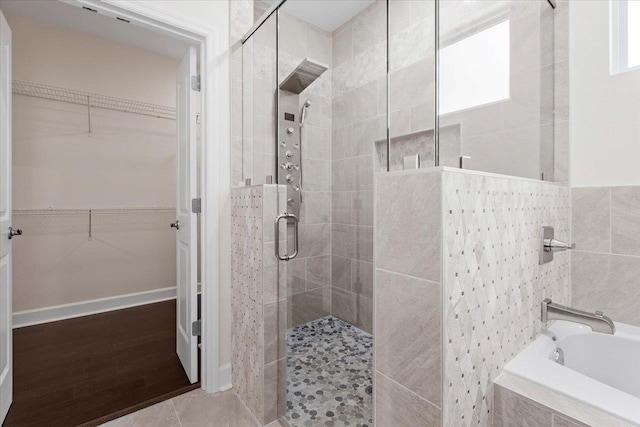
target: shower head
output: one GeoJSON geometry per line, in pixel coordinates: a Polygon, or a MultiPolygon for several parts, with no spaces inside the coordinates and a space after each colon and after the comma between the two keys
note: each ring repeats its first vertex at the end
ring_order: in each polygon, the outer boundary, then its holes
{"type": "Polygon", "coordinates": [[[305,123],[304,122],[306,116],[306,112],[307,108],[311,106],[311,99],[307,99],[304,103],[302,109],[300,120],[300,124],[301,126],[305,123]]]}
{"type": "Polygon", "coordinates": [[[280,85],[280,89],[297,94],[299,94],[310,85],[328,69],[328,66],[308,58],[305,58],[284,80],[280,85]]]}

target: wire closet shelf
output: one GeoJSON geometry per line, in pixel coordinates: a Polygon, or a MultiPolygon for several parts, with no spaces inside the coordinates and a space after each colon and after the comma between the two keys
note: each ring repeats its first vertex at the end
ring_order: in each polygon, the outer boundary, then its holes
{"type": "Polygon", "coordinates": [[[33,97],[76,104],[86,106],[90,108],[100,108],[172,120],[176,120],[176,112],[175,108],[127,99],[114,97],[43,84],[14,79],[13,82],[12,92],[16,94],[33,97]]]}
{"type": "Polygon", "coordinates": [[[175,213],[176,211],[175,207],[165,206],[150,206],[146,207],[117,207],[103,208],[99,207],[77,208],[23,208],[13,209],[13,214],[38,215],[80,214],[89,212],[107,214],[107,213],[116,214],[120,213],[123,214],[138,213],[167,212],[175,213]]]}
{"type": "Polygon", "coordinates": [[[175,219],[176,211],[175,207],[163,206],[148,206],[150,207],[78,208],[56,208],[14,209],[15,224],[24,228],[25,234],[41,235],[46,234],[73,233],[86,233],[90,241],[96,232],[148,231],[167,227],[175,219]]]}

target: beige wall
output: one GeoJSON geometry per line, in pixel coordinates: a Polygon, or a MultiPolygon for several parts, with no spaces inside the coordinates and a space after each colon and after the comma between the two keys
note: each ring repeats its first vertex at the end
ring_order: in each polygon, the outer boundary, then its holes
{"type": "MultiPolygon", "coordinates": [[[[87,108],[82,106],[15,95],[13,107],[13,155],[14,209],[37,208],[96,208],[170,206],[175,205],[175,121],[94,108],[91,114],[92,136],[88,136],[87,108]]],[[[175,258],[174,235],[167,225],[172,218],[171,213],[93,215],[93,239],[88,239],[88,214],[40,215],[16,213],[13,223],[24,230],[24,236],[14,247],[14,311],[20,311],[175,286],[175,258]]],[[[175,106],[175,71],[178,65],[177,60],[10,14],[7,18],[13,30],[14,78],[90,92],[170,106],[175,106]]]]}
{"type": "Polygon", "coordinates": [[[27,80],[45,84],[53,85],[156,104],[173,106],[175,102],[175,72],[178,64],[175,59],[145,51],[83,33],[71,31],[46,23],[34,20],[15,14],[6,14],[14,35],[13,74],[14,79],[27,80]]]}

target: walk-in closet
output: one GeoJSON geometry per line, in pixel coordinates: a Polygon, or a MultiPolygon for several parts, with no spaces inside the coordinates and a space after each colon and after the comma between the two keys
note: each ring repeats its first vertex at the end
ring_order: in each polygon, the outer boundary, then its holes
{"type": "MultiPolygon", "coordinates": [[[[185,43],[132,25],[125,19],[103,16],[90,9],[55,1],[37,2],[6,1],[1,8],[12,31],[12,118],[13,310],[13,403],[3,426],[57,426],[96,425],[123,414],[199,387],[197,352],[189,355],[189,367],[180,358],[180,310],[189,310],[177,287],[179,264],[185,262],[178,235],[188,227],[177,213],[178,163],[178,131],[179,67],[195,65],[195,59],[182,60],[195,50],[185,43]]],[[[189,259],[187,265],[198,265],[197,259],[189,259]]]]}

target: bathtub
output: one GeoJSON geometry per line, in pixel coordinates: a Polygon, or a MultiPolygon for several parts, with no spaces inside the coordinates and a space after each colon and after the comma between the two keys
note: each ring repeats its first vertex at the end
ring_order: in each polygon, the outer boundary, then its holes
{"type": "Polygon", "coordinates": [[[590,328],[576,323],[557,321],[504,367],[503,384],[538,401],[552,408],[592,425],[640,425],[640,328],[616,322],[616,334],[612,335],[592,332],[590,328]],[[564,364],[553,359],[564,356],[564,364]]]}

